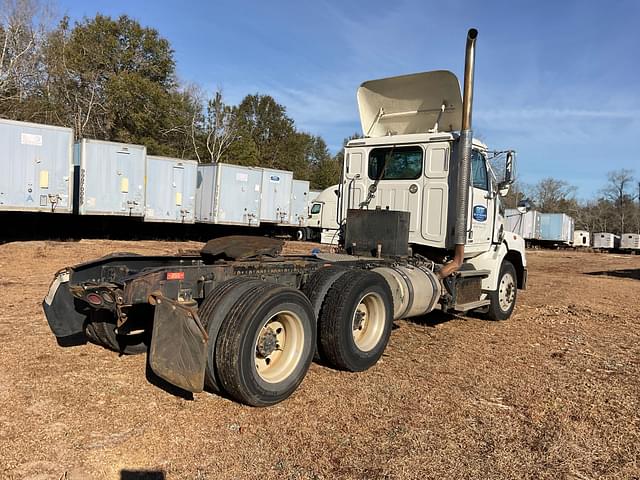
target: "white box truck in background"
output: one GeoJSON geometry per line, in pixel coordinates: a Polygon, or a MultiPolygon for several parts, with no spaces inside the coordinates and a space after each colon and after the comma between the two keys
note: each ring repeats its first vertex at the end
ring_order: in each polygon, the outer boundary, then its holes
{"type": "Polygon", "coordinates": [[[337,245],[339,238],[338,207],[339,185],[333,185],[322,191],[311,203],[308,224],[310,231],[310,239],[326,244],[337,245]]]}

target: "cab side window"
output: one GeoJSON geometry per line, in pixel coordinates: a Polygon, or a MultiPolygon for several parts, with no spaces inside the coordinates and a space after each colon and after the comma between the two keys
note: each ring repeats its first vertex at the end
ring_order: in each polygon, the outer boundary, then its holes
{"type": "Polygon", "coordinates": [[[314,203],[312,206],[310,213],[312,214],[316,214],[320,213],[322,204],[318,203],[314,203]]]}
{"type": "Polygon", "coordinates": [[[488,181],[487,170],[484,157],[480,151],[474,150],[472,152],[471,171],[472,185],[476,188],[488,191],[488,181]]]}
{"type": "Polygon", "coordinates": [[[423,149],[419,146],[402,146],[400,147],[376,148],[371,151],[369,157],[368,175],[371,180],[413,180],[421,177],[423,166],[423,149]]]}

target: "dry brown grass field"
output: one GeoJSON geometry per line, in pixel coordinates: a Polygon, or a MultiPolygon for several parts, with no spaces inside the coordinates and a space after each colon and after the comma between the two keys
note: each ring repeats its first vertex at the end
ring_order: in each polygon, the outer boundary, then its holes
{"type": "MultiPolygon", "coordinates": [[[[95,240],[74,242],[15,242],[0,246],[0,479],[274,479],[445,479],[533,478],[564,479],[640,478],[640,256],[557,251],[529,252],[529,289],[520,293],[514,316],[506,322],[489,322],[478,318],[434,313],[416,321],[398,321],[385,355],[372,370],[354,375],[313,364],[299,390],[289,400],[268,409],[249,408],[208,393],[195,394],[192,400],[178,397],[152,384],[145,375],[145,356],[121,356],[91,344],[70,348],[58,347],[39,306],[56,269],[114,251],[165,253],[200,247],[196,242],[123,241],[95,240]]],[[[288,242],[288,252],[309,252],[314,245],[288,242]]]]}

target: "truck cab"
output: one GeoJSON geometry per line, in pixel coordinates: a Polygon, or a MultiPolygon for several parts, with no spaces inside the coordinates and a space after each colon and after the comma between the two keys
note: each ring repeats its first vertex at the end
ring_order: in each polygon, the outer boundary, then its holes
{"type": "MultiPolygon", "coordinates": [[[[451,71],[435,71],[365,82],[359,89],[357,95],[364,138],[351,140],[345,147],[343,173],[339,196],[339,216],[341,224],[346,224],[347,211],[355,209],[400,211],[409,212],[409,244],[414,252],[437,260],[450,257],[455,245],[455,209],[460,193],[456,187],[461,144],[460,123],[462,100],[458,80],[451,71]]],[[[512,165],[515,155],[513,151],[492,152],[483,142],[474,138],[471,143],[470,180],[468,186],[467,228],[464,261],[468,266],[491,271],[482,282],[482,288],[488,292],[496,289],[502,260],[508,256],[516,269],[519,287],[524,287],[526,280],[526,264],[523,239],[514,233],[506,234],[502,194],[506,194],[511,178],[512,165]],[[506,158],[504,172],[493,172],[489,159],[501,155],[506,158]]]]}
{"type": "Polygon", "coordinates": [[[309,217],[307,225],[313,233],[312,238],[326,244],[338,244],[339,236],[339,228],[337,210],[339,191],[340,186],[336,184],[327,188],[320,193],[311,203],[309,211],[309,217]]]}

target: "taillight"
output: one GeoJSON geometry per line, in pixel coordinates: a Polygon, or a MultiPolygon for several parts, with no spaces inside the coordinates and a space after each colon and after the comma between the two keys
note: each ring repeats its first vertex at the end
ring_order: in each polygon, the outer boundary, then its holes
{"type": "Polygon", "coordinates": [[[88,302],[93,305],[101,305],[103,301],[102,297],[99,294],[95,293],[88,293],[85,298],[88,302]]]}

